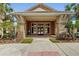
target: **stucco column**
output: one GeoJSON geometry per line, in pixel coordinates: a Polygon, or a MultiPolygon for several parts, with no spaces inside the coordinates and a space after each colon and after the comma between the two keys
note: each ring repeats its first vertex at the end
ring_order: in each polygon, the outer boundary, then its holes
{"type": "Polygon", "coordinates": [[[57,34],[64,32],[66,32],[65,23],[65,19],[62,17],[65,15],[60,15],[58,20],[57,21],[57,34]]]}
{"type": "Polygon", "coordinates": [[[21,16],[20,15],[21,23],[21,27],[20,25],[21,28],[20,29],[23,35],[23,38],[25,38],[25,21],[23,17],[21,16]]]}
{"type": "Polygon", "coordinates": [[[58,22],[56,20],[55,25],[55,33],[57,37],[57,35],[59,30],[58,27],[58,22]]]}
{"type": "MultiPolygon", "coordinates": [[[[0,15],[0,23],[3,23],[3,20],[1,20],[5,18],[4,17],[0,15]]],[[[2,29],[1,27],[0,32],[1,37],[3,37],[3,27],[2,29]]]]}
{"type": "Polygon", "coordinates": [[[23,17],[21,16],[17,16],[18,22],[19,24],[20,22],[19,27],[18,29],[17,27],[18,37],[19,39],[24,38],[25,38],[25,21],[23,17]]]}

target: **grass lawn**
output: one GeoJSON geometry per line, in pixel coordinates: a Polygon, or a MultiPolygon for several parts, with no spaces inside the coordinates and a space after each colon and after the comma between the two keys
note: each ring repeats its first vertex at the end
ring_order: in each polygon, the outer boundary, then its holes
{"type": "Polygon", "coordinates": [[[32,43],[33,39],[29,37],[25,37],[27,38],[21,40],[20,43],[30,43],[28,44],[32,43]]]}
{"type": "Polygon", "coordinates": [[[56,38],[49,38],[50,41],[54,43],[60,43],[60,41],[55,39],[56,38]]]}

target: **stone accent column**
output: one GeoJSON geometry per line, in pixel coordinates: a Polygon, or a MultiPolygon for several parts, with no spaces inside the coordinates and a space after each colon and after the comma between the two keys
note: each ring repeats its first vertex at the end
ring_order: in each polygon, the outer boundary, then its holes
{"type": "Polygon", "coordinates": [[[66,20],[62,17],[65,15],[60,15],[59,18],[56,23],[57,23],[57,34],[64,32],[66,32],[65,24],[66,20]]]}
{"type": "Polygon", "coordinates": [[[58,24],[56,19],[55,26],[55,34],[57,35],[59,30],[58,29],[58,24]]]}
{"type": "Polygon", "coordinates": [[[75,34],[77,32],[77,28],[75,28],[74,31],[75,34]]]}
{"type": "Polygon", "coordinates": [[[25,38],[25,21],[23,17],[21,16],[20,16],[22,24],[20,27],[22,27],[20,29],[23,35],[23,38],[25,38]]]}
{"type": "Polygon", "coordinates": [[[25,19],[21,16],[17,16],[18,22],[19,24],[20,22],[19,27],[17,30],[18,34],[18,39],[22,39],[20,38],[24,39],[25,37],[25,32],[26,34],[25,29],[25,19]]]}
{"type": "MultiPolygon", "coordinates": [[[[5,17],[0,15],[0,23],[3,23],[2,19],[5,19],[3,18],[5,17]]],[[[3,35],[3,28],[1,28],[0,32],[1,38],[3,35]]]]}

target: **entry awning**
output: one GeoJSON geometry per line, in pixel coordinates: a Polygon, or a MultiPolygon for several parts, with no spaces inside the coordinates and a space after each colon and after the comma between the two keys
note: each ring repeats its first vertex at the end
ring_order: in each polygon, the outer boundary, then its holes
{"type": "Polygon", "coordinates": [[[30,12],[15,12],[9,13],[13,15],[17,15],[28,16],[51,16],[56,15],[69,14],[77,14],[74,12],[63,12],[59,11],[61,12],[41,12],[43,13],[39,12],[41,13],[33,12],[34,13],[30,12]]]}

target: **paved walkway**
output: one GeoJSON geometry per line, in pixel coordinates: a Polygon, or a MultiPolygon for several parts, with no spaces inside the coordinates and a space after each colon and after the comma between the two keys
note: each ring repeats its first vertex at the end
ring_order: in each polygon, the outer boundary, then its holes
{"type": "Polygon", "coordinates": [[[70,56],[68,55],[72,56],[76,56],[74,55],[79,56],[79,43],[58,43],[54,44],[56,43],[51,43],[48,39],[50,38],[39,38],[41,37],[37,38],[36,37],[32,39],[34,39],[34,40],[32,44],[6,44],[0,45],[0,55],[5,56],[62,56],[60,55],[65,56],[63,55],[70,56]]]}

